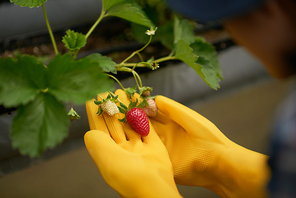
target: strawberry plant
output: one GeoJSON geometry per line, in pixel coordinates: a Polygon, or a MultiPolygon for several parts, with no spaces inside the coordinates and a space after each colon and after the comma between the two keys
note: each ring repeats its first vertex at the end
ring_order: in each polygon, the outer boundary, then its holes
{"type": "MultiPolygon", "coordinates": [[[[114,88],[112,79],[119,81],[114,77],[120,72],[130,72],[135,77],[136,87],[124,89],[129,96],[135,93],[137,87],[140,95],[145,99],[146,106],[153,106],[149,98],[151,89],[143,86],[139,75],[135,70],[140,67],[144,67],[154,70],[159,68],[164,61],[177,60],[185,62],[188,66],[192,67],[209,86],[215,90],[219,88],[219,82],[222,78],[221,72],[215,48],[203,38],[194,34],[194,22],[185,19],[170,11],[161,0],[102,0],[102,8],[97,20],[87,32],[76,32],[72,30],[67,30],[62,40],[68,50],[64,55],[59,52],[46,12],[46,0],[10,0],[10,2],[22,7],[38,7],[43,10],[44,17],[55,53],[54,57],[46,64],[42,62],[36,56],[25,54],[17,54],[13,57],[0,58],[0,104],[7,108],[17,107],[17,113],[12,122],[10,136],[13,147],[19,150],[21,154],[33,157],[41,156],[42,152],[59,144],[68,136],[69,119],[74,120],[80,117],[73,108],[72,103],[82,104],[91,99],[97,94],[107,91],[112,91],[114,88]],[[138,42],[143,43],[143,47],[133,52],[121,62],[117,63],[110,57],[97,53],[77,59],[78,52],[87,44],[89,37],[102,20],[110,16],[117,17],[131,22],[134,37],[138,42]],[[141,54],[151,42],[159,42],[172,52],[168,55],[157,59],[151,58],[144,60],[141,54]],[[68,112],[65,108],[65,103],[71,103],[71,108],[68,112]],[[139,62],[129,61],[135,56],[139,58],[139,62]]],[[[111,94],[107,100],[99,104],[101,109],[112,109],[117,98],[111,94]]],[[[127,112],[127,120],[135,114],[143,114],[141,109],[127,112]]],[[[112,115],[118,112],[113,109],[108,112],[112,115]]],[[[147,128],[146,132],[139,132],[146,136],[147,128]]]]}

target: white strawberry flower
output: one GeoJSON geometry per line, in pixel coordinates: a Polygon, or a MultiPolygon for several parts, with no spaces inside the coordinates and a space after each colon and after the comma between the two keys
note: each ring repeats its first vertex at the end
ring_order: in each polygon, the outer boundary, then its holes
{"type": "Polygon", "coordinates": [[[154,30],[151,26],[151,29],[146,31],[145,34],[146,34],[150,36],[151,35],[155,35],[155,33],[157,29],[157,26],[154,30]]]}

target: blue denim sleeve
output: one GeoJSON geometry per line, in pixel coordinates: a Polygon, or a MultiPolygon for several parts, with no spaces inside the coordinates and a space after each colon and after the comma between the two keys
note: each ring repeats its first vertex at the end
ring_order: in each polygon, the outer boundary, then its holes
{"type": "Polygon", "coordinates": [[[281,108],[275,122],[271,139],[270,155],[269,164],[272,172],[272,176],[268,188],[270,192],[270,197],[275,198],[296,198],[296,86],[295,88],[286,100],[285,105],[281,108]]]}

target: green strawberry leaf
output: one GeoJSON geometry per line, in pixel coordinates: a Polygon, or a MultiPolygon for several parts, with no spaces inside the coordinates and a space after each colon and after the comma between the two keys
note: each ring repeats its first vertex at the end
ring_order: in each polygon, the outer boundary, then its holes
{"type": "Polygon", "coordinates": [[[220,79],[221,78],[217,77],[217,73],[208,60],[207,60],[203,57],[199,57],[196,63],[196,64],[201,68],[197,70],[197,72],[208,85],[212,88],[216,90],[221,87],[220,86],[219,83],[220,79]]]}
{"type": "Polygon", "coordinates": [[[41,6],[41,5],[47,1],[48,0],[10,0],[10,2],[15,4],[16,5],[23,7],[31,7],[29,8],[37,7],[41,6]]]}
{"type": "Polygon", "coordinates": [[[197,54],[200,57],[202,57],[210,62],[209,64],[213,67],[217,74],[216,74],[218,78],[223,79],[222,73],[217,53],[214,46],[206,41],[204,38],[200,37],[196,37],[194,43],[193,43],[190,45],[193,50],[193,53],[197,54]]]}
{"type": "Polygon", "coordinates": [[[67,54],[62,56],[58,55],[49,63],[48,68],[48,92],[52,94],[59,100],[64,101],[68,101],[70,100],[78,104],[82,104],[91,99],[98,93],[109,91],[113,89],[113,81],[106,76],[96,64],[87,58],[76,60],[72,59],[71,55],[67,54]]]}
{"type": "Polygon", "coordinates": [[[2,104],[6,107],[10,107],[14,106],[23,105],[29,102],[35,98],[39,92],[47,87],[46,80],[46,70],[45,66],[41,63],[39,63],[35,57],[27,55],[17,56],[17,59],[9,58],[0,58],[0,104],[2,104]]]}
{"type": "Polygon", "coordinates": [[[124,2],[126,0],[102,0],[103,10],[106,11],[113,6],[120,3],[124,2]]]}
{"type": "Polygon", "coordinates": [[[174,43],[176,43],[181,39],[183,39],[188,42],[191,43],[195,41],[194,29],[194,25],[191,23],[186,19],[180,19],[176,16],[175,15],[174,22],[174,43]]]}
{"type": "Polygon", "coordinates": [[[20,153],[24,155],[28,155],[31,157],[36,157],[41,155],[44,150],[55,147],[59,143],[68,135],[68,130],[69,122],[68,118],[67,113],[63,104],[57,101],[55,97],[47,93],[41,93],[32,101],[26,105],[18,108],[17,114],[13,120],[11,127],[11,132],[10,136],[12,141],[12,147],[19,149],[20,153]]]}
{"type": "Polygon", "coordinates": [[[181,38],[182,40],[182,26],[178,17],[176,15],[174,18],[174,43],[177,43],[181,38]]]}
{"type": "Polygon", "coordinates": [[[210,62],[206,60],[202,57],[198,57],[195,53],[194,55],[193,50],[190,46],[189,42],[187,42],[182,39],[176,43],[175,50],[175,57],[180,60],[184,62],[195,70],[210,87],[216,90],[220,87],[219,84],[220,79],[216,76],[216,72],[213,67],[208,63],[210,62]]]}
{"type": "Polygon", "coordinates": [[[86,57],[88,58],[92,61],[97,63],[99,67],[101,67],[103,71],[108,72],[113,72],[111,73],[115,74],[117,73],[116,66],[115,68],[116,64],[114,61],[112,61],[111,57],[103,56],[101,54],[97,53],[94,53],[86,57]]]}
{"type": "Polygon", "coordinates": [[[154,26],[153,24],[141,8],[136,2],[128,1],[128,3],[124,2],[124,3],[117,4],[110,8],[105,16],[115,16],[129,21],[135,23],[148,27],[150,27],[149,28],[154,26]]]}
{"type": "Polygon", "coordinates": [[[78,50],[82,48],[86,45],[86,40],[85,35],[81,34],[82,33],[75,32],[72,30],[67,30],[66,33],[67,35],[64,36],[62,40],[62,41],[65,45],[65,47],[72,51],[78,50]]]}
{"type": "Polygon", "coordinates": [[[173,21],[169,21],[158,28],[157,33],[154,38],[156,39],[154,40],[158,40],[160,41],[162,45],[171,50],[173,50],[174,46],[174,34],[171,33],[174,32],[174,26],[173,21]]]}
{"type": "Polygon", "coordinates": [[[175,57],[180,60],[181,60],[187,64],[191,67],[195,67],[195,63],[198,58],[198,56],[197,55],[193,53],[193,49],[191,48],[189,43],[182,39],[176,43],[175,50],[175,57]]]}

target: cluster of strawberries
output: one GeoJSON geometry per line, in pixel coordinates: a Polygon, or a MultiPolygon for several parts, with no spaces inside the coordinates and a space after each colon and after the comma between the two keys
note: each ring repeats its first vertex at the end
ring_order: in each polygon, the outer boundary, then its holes
{"type": "Polygon", "coordinates": [[[99,106],[97,114],[100,115],[104,112],[110,116],[114,116],[115,114],[122,113],[126,115],[123,119],[119,119],[119,121],[124,122],[128,122],[132,129],[142,136],[148,136],[150,129],[148,117],[153,117],[157,115],[157,107],[154,98],[150,97],[150,93],[152,89],[150,87],[146,87],[140,91],[140,98],[143,100],[139,101],[137,98],[134,102],[131,97],[134,93],[134,90],[132,93],[127,89],[126,92],[131,101],[128,107],[119,101],[118,97],[111,93],[107,97],[107,98],[100,101],[93,101],[99,106]],[[119,102],[119,105],[115,104],[119,102]]]}

